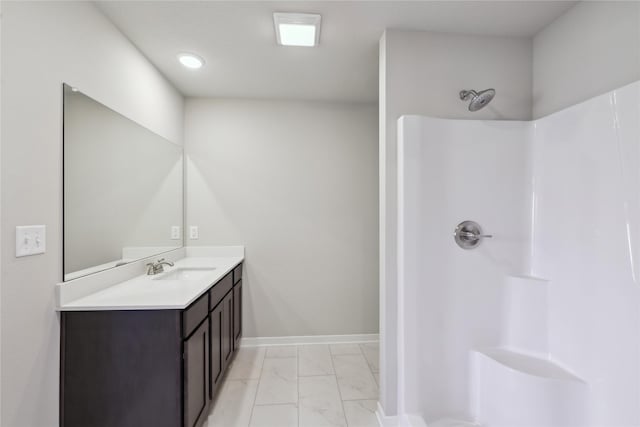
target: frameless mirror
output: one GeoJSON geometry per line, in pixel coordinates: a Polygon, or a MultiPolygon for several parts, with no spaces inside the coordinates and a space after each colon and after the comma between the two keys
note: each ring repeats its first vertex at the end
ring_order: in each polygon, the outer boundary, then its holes
{"type": "Polygon", "coordinates": [[[160,136],[65,84],[64,93],[64,281],[69,280],[181,247],[183,223],[183,156],[182,147],[160,136]]]}

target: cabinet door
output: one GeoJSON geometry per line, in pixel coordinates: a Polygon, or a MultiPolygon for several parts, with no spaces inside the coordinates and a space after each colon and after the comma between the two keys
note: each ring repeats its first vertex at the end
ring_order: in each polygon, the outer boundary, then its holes
{"type": "Polygon", "coordinates": [[[221,304],[223,305],[222,312],[222,344],[223,366],[223,371],[232,360],[233,352],[233,292],[231,291],[226,295],[221,304]]]}
{"type": "Polygon", "coordinates": [[[220,303],[210,314],[211,330],[210,348],[211,360],[211,385],[210,396],[212,400],[222,380],[223,374],[222,340],[223,334],[223,310],[224,304],[220,303]]]}
{"type": "Polygon", "coordinates": [[[235,285],[233,289],[234,321],[234,349],[236,350],[239,348],[240,340],[242,333],[242,281],[241,281],[235,285]]]}
{"type": "Polygon", "coordinates": [[[209,398],[209,349],[210,345],[209,340],[209,322],[205,320],[188,339],[184,341],[183,363],[184,367],[184,427],[199,427],[206,419],[208,414],[209,398]]]}

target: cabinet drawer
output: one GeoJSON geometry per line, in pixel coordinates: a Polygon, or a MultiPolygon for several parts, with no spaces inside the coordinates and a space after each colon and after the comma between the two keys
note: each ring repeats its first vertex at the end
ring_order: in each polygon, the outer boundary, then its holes
{"type": "Polygon", "coordinates": [[[242,263],[240,264],[234,268],[233,273],[233,283],[236,284],[242,279],[242,266],[243,264],[242,263]]]}
{"type": "Polygon", "coordinates": [[[209,293],[211,302],[210,309],[213,310],[233,287],[233,274],[234,273],[230,272],[223,278],[212,287],[209,293]]]}
{"type": "Polygon", "coordinates": [[[188,337],[208,315],[209,310],[209,294],[207,292],[183,311],[183,337],[188,337]]]}

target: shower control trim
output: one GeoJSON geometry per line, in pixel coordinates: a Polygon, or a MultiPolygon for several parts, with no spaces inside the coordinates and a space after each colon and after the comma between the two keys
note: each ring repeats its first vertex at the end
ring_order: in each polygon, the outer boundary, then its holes
{"type": "Polygon", "coordinates": [[[459,247],[466,250],[476,248],[484,238],[492,238],[493,236],[489,234],[482,234],[482,230],[479,224],[473,221],[464,221],[456,226],[454,233],[454,240],[459,247]]]}

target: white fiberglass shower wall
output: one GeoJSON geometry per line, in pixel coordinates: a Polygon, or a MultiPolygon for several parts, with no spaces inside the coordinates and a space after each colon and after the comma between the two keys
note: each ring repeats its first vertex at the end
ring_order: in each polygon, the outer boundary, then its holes
{"type": "Polygon", "coordinates": [[[532,122],[451,120],[406,115],[399,122],[399,411],[408,424],[463,425],[464,420],[489,427],[619,427],[640,426],[640,200],[640,83],[635,83],[532,122]],[[484,238],[476,249],[466,250],[457,246],[452,235],[457,224],[465,220],[477,221],[491,238],[484,238]]]}

